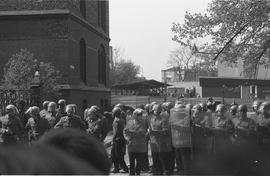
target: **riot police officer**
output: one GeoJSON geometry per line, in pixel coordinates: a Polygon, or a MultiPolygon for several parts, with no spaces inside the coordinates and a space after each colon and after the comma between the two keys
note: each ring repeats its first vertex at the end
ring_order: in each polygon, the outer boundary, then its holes
{"type": "Polygon", "coordinates": [[[58,106],[58,107],[56,115],[57,120],[58,122],[61,118],[62,117],[67,115],[65,111],[66,107],[66,100],[62,99],[61,99],[57,102],[58,106]]]}
{"type": "Polygon", "coordinates": [[[50,129],[53,129],[56,124],[59,120],[60,119],[57,119],[56,115],[57,111],[56,110],[57,106],[55,102],[50,102],[48,105],[48,111],[44,117],[49,123],[50,129]]]}
{"type": "Polygon", "coordinates": [[[136,109],[133,113],[133,119],[129,120],[124,131],[127,140],[128,152],[130,164],[130,175],[135,175],[135,173],[139,176],[142,169],[143,159],[143,155],[147,150],[147,144],[146,139],[147,127],[145,122],[144,124],[143,114],[143,110],[141,109],[136,109]],[[136,162],[136,168],[135,165],[135,160],[136,162]]]}
{"type": "Polygon", "coordinates": [[[42,105],[43,109],[40,111],[40,115],[41,117],[45,117],[48,112],[47,109],[48,111],[48,106],[50,102],[51,101],[46,101],[48,100],[44,101],[42,105]]]}
{"type": "Polygon", "coordinates": [[[234,122],[236,139],[237,144],[247,147],[247,145],[251,144],[251,140],[248,140],[252,138],[252,136],[250,135],[254,134],[256,126],[255,122],[250,118],[247,117],[247,113],[248,109],[246,105],[242,104],[238,106],[238,114],[239,112],[238,118],[236,118],[234,122]]]}
{"type": "Polygon", "coordinates": [[[170,162],[170,155],[167,154],[172,151],[172,144],[170,135],[171,135],[170,131],[169,118],[163,114],[162,113],[162,108],[160,104],[155,104],[153,107],[153,114],[150,116],[149,121],[150,141],[152,154],[153,164],[153,171],[152,169],[153,174],[157,174],[159,175],[163,174],[164,171],[166,175],[167,174],[169,174],[173,171],[171,171],[170,162]]]}
{"type": "Polygon", "coordinates": [[[102,134],[103,124],[101,118],[98,117],[97,110],[95,107],[91,107],[87,112],[87,116],[85,120],[86,120],[87,124],[87,133],[94,135],[98,140],[103,141],[104,139],[103,135],[102,134]]]}
{"type": "Polygon", "coordinates": [[[70,104],[66,106],[66,110],[67,116],[62,117],[59,121],[54,127],[55,128],[74,128],[80,130],[85,131],[86,129],[85,125],[82,120],[80,116],[75,115],[75,111],[76,113],[74,106],[71,104],[70,104]]]}
{"type": "Polygon", "coordinates": [[[39,139],[50,127],[48,122],[45,118],[41,118],[40,115],[39,108],[35,106],[29,108],[28,112],[30,116],[27,123],[26,124],[25,129],[27,130],[28,134],[28,142],[30,146],[33,140],[34,141],[35,141],[39,139]]]}
{"type": "Polygon", "coordinates": [[[21,138],[21,135],[24,129],[21,121],[20,120],[18,115],[19,113],[17,109],[14,105],[9,105],[5,107],[6,113],[6,115],[1,117],[0,116],[1,129],[0,133],[1,137],[1,142],[4,144],[15,144],[19,142],[21,138]]]}
{"type": "Polygon", "coordinates": [[[119,107],[115,107],[112,111],[112,116],[114,119],[112,126],[113,126],[113,135],[111,152],[111,156],[114,166],[114,173],[119,173],[120,167],[126,172],[128,172],[128,168],[124,160],[125,153],[126,149],[126,141],[124,137],[124,131],[125,123],[126,123],[124,119],[122,118],[123,116],[121,115],[122,111],[119,107]]]}

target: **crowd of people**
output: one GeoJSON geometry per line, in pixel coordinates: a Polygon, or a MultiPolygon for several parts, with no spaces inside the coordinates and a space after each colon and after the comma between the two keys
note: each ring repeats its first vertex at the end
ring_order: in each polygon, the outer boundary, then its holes
{"type": "Polygon", "coordinates": [[[210,99],[206,102],[192,105],[181,101],[160,103],[154,102],[150,104],[142,105],[135,109],[121,104],[114,105],[111,112],[104,112],[96,105],[84,110],[82,117],[78,115],[76,104],[66,104],[66,100],[62,99],[57,102],[44,101],[41,110],[38,106],[33,106],[26,110],[22,115],[14,105],[6,106],[5,113],[0,118],[0,174],[66,174],[109,175],[113,163],[113,173],[125,172],[134,175],[139,175],[143,172],[148,172],[154,175],[189,174],[222,174],[245,175],[266,175],[270,173],[267,165],[270,161],[270,101],[263,102],[259,100],[254,101],[252,106],[253,110],[249,112],[247,105],[234,103],[230,105],[219,104],[210,99]],[[103,143],[111,126],[113,131],[110,159],[103,143]],[[125,160],[126,150],[129,158],[129,166],[125,160]]]}
{"type": "Polygon", "coordinates": [[[154,102],[150,104],[143,105],[133,110],[124,110],[124,105],[120,104],[116,105],[112,110],[113,124],[113,141],[111,155],[114,167],[114,173],[119,173],[121,169],[131,175],[140,175],[142,171],[147,171],[155,175],[188,174],[221,174],[244,175],[267,175],[270,169],[266,166],[269,162],[270,144],[270,101],[261,102],[260,100],[255,100],[252,106],[253,111],[248,112],[248,105],[234,103],[230,106],[222,104],[218,104],[210,98],[208,101],[193,105],[184,103],[180,101],[173,103],[172,102],[158,103],[154,102]],[[127,150],[129,161],[129,168],[126,164],[124,158],[127,150]],[[152,166],[149,168],[149,163],[148,153],[151,153],[152,166]]]}
{"type": "Polygon", "coordinates": [[[83,118],[78,115],[76,104],[66,104],[66,100],[62,99],[57,102],[44,101],[42,110],[36,106],[29,107],[25,113],[19,113],[17,107],[11,104],[6,106],[5,111],[0,118],[0,168],[0,174],[25,174],[29,175],[40,174],[46,174],[44,175],[55,174],[96,175],[108,175],[110,172],[111,162],[103,143],[108,131],[106,118],[102,115],[101,110],[98,106],[93,106],[85,110],[83,118]]]}

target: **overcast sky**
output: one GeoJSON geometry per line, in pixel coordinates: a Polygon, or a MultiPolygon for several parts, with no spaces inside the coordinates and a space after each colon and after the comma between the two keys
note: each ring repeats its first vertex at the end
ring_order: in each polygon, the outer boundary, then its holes
{"type": "Polygon", "coordinates": [[[143,75],[148,79],[152,79],[161,80],[161,70],[167,68],[167,60],[168,60],[170,51],[179,46],[177,43],[171,40],[172,36],[171,28],[173,22],[184,23],[184,16],[186,11],[193,13],[198,12],[206,12],[207,5],[212,0],[109,0],[110,8],[110,36],[111,40],[110,45],[114,47],[119,47],[123,50],[125,55],[129,58],[136,64],[141,66],[143,75]]]}

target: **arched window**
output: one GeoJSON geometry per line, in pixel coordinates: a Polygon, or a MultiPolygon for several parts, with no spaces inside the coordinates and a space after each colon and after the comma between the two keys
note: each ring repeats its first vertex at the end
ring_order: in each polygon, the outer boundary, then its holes
{"type": "Polygon", "coordinates": [[[103,46],[100,46],[99,50],[98,51],[98,79],[99,83],[104,84],[106,87],[106,69],[107,71],[106,64],[106,55],[105,50],[103,46]]]}
{"type": "Polygon", "coordinates": [[[83,17],[85,18],[86,16],[86,0],[80,0],[80,11],[83,17]]]}
{"type": "Polygon", "coordinates": [[[80,77],[81,81],[85,83],[86,85],[86,43],[84,39],[81,39],[80,42],[80,77]]]}
{"type": "Polygon", "coordinates": [[[106,16],[106,1],[102,0],[103,1],[97,1],[98,5],[97,3],[98,7],[98,23],[101,28],[105,31],[106,31],[106,19],[107,21],[106,16]]]}

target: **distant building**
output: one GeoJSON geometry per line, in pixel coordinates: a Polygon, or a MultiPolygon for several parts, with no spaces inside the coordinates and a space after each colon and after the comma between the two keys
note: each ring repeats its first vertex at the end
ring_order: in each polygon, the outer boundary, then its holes
{"type": "MultiPolygon", "coordinates": [[[[52,62],[55,66],[63,75],[60,86],[63,96],[67,99],[69,103],[77,103],[80,112],[88,106],[96,104],[106,108],[110,103],[109,74],[109,10],[108,1],[80,0],[4,0],[0,2],[0,68],[3,68],[12,54],[19,52],[22,47],[34,53],[35,57],[45,62],[52,62]]],[[[3,73],[3,69],[0,69],[0,77],[3,73]]]]}
{"type": "Polygon", "coordinates": [[[216,97],[237,98],[247,99],[262,98],[270,98],[270,74],[268,70],[270,68],[265,68],[263,65],[259,66],[258,72],[256,77],[251,78],[247,77],[247,76],[244,72],[243,62],[240,60],[235,64],[217,61],[218,77],[200,77],[200,85],[202,89],[202,97],[216,97]]]}
{"type": "Polygon", "coordinates": [[[178,96],[179,95],[183,95],[190,91],[189,89],[191,89],[195,88],[197,95],[201,96],[201,88],[199,84],[199,77],[204,76],[217,76],[217,73],[213,71],[213,72],[202,71],[198,71],[192,70],[182,71],[180,75],[179,68],[177,67],[170,67],[172,68],[165,69],[161,71],[161,78],[162,82],[168,82],[166,83],[173,85],[169,87],[168,88],[168,92],[169,94],[178,96]]]}

